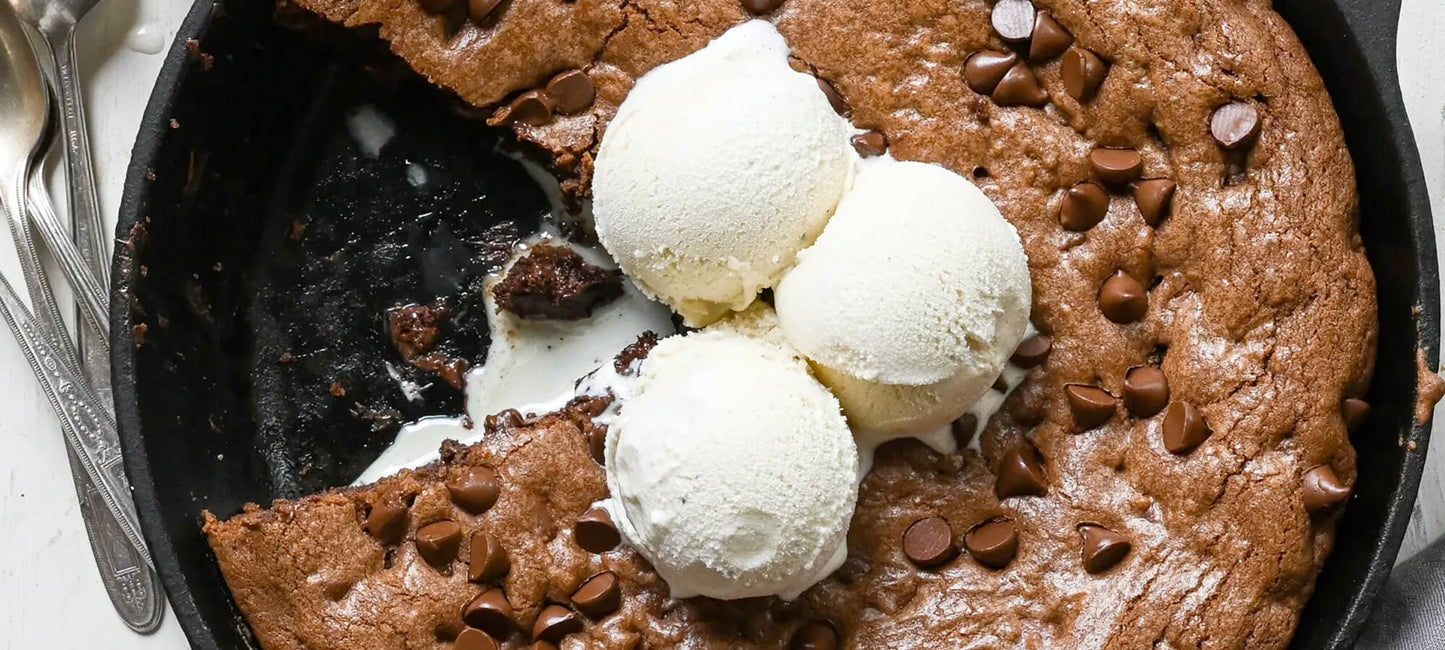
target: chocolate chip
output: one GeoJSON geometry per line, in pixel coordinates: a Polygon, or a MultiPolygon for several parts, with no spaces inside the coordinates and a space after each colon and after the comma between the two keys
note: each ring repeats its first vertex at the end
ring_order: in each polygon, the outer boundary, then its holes
{"type": "Polygon", "coordinates": [[[1039,334],[1021,342],[1011,357],[1009,361],[1020,368],[1029,369],[1039,366],[1046,360],[1052,349],[1052,339],[1049,335],[1039,334]]]}
{"type": "Polygon", "coordinates": [[[1325,513],[1344,503],[1352,495],[1352,488],[1343,484],[1329,465],[1321,465],[1308,470],[1304,475],[1302,496],[1305,508],[1312,516],[1325,513]]]}
{"type": "Polygon", "coordinates": [[[520,412],[515,409],[507,409],[498,413],[486,416],[484,420],[484,426],[487,431],[497,431],[505,429],[515,429],[524,425],[525,421],[520,412]]]}
{"type": "Polygon", "coordinates": [[[1260,122],[1257,109],[1252,105],[1242,102],[1232,102],[1216,109],[1210,121],[1210,133],[1220,146],[1228,150],[1236,150],[1245,148],[1253,144],[1260,131],[1260,122]]]}
{"type": "Polygon", "coordinates": [[[1078,529],[1083,539],[1082,554],[1084,567],[1087,572],[1093,574],[1104,572],[1116,565],[1130,552],[1132,545],[1123,535],[1094,524],[1081,524],[1078,529]]]}
{"type": "Polygon", "coordinates": [[[805,624],[795,632],[789,645],[789,650],[836,650],[840,645],[838,634],[832,625],[824,621],[813,620],[805,624]]]}
{"type": "Polygon", "coordinates": [[[1165,447],[1172,453],[1180,455],[1188,454],[1209,438],[1212,432],[1197,408],[1186,402],[1171,403],[1163,421],[1162,434],[1165,447]]]}
{"type": "Polygon", "coordinates": [[[578,68],[557,73],[545,86],[546,94],[552,99],[556,113],[573,114],[581,112],[592,105],[595,99],[595,87],[588,74],[578,68]]]}
{"type": "Polygon", "coordinates": [[[506,639],[515,629],[514,612],[503,590],[499,587],[492,587],[482,592],[465,605],[462,611],[462,619],[467,625],[479,629],[496,638],[506,639]]]}
{"type": "Polygon", "coordinates": [[[1162,411],[1168,403],[1169,393],[1167,378],[1161,369],[1150,366],[1139,366],[1131,369],[1126,375],[1124,383],[1123,400],[1126,408],[1135,418],[1148,418],[1162,411]]]}
{"type": "Polygon", "coordinates": [[[1048,96],[1027,64],[1020,61],[1010,68],[996,86],[991,96],[994,101],[1001,106],[1016,106],[1020,105],[1039,106],[1047,102],[1048,96]]]}
{"type": "Polygon", "coordinates": [[[588,421],[584,428],[588,437],[589,450],[592,457],[598,464],[605,465],[605,447],[608,430],[608,426],[604,424],[598,424],[594,422],[588,421]]]}
{"type": "Polygon", "coordinates": [[[454,0],[418,0],[422,9],[430,13],[437,14],[444,13],[454,4],[454,0]]]}
{"type": "Polygon", "coordinates": [[[580,547],[590,552],[601,554],[612,550],[620,544],[620,535],[609,514],[604,508],[592,508],[581,515],[578,519],[574,528],[575,540],[580,547]]]}
{"type": "Polygon", "coordinates": [[[442,520],[425,525],[418,530],[415,537],[415,544],[419,553],[429,564],[439,569],[448,566],[457,557],[462,537],[460,526],[449,520],[442,520]]]}
{"type": "Polygon", "coordinates": [[[507,112],[502,121],[507,125],[524,124],[535,126],[544,125],[552,121],[554,107],[552,99],[543,91],[535,90],[530,90],[517,97],[505,108],[507,112]]]}
{"type": "Polygon", "coordinates": [[[874,130],[852,136],[851,143],[856,152],[862,157],[867,158],[885,155],[887,148],[887,139],[881,132],[874,130]]]}
{"type": "Polygon", "coordinates": [[[840,115],[846,116],[850,110],[849,106],[846,101],[833,85],[820,77],[816,78],[819,87],[823,92],[834,111],[840,115]]]}
{"type": "Polygon", "coordinates": [[[1053,18],[1049,12],[1041,10],[1035,14],[1032,36],[1028,53],[1028,59],[1032,62],[1041,62],[1053,59],[1064,53],[1074,42],[1074,36],[1053,18]]]}
{"type": "Polygon", "coordinates": [[[1101,287],[1098,300],[1101,312],[1110,320],[1116,323],[1125,324],[1139,321],[1145,316],[1148,306],[1147,292],[1141,284],[1121,270],[1117,272],[1105,281],[1101,287]]]}
{"type": "Polygon", "coordinates": [[[565,636],[582,631],[583,623],[576,613],[561,605],[551,604],[541,610],[532,629],[532,637],[536,640],[542,640],[554,643],[560,643],[565,636]]]}
{"type": "Polygon", "coordinates": [[[1135,184],[1133,195],[1142,217],[1151,227],[1156,226],[1166,217],[1169,211],[1176,185],[1173,181],[1163,178],[1142,180],[1135,184]]]}
{"type": "Polygon", "coordinates": [[[1099,185],[1091,182],[1082,182],[1075,185],[1068,190],[1060,204],[1059,221],[1065,229],[1076,232],[1087,231],[1104,219],[1108,211],[1110,199],[1106,190],[1099,185]]]}
{"type": "Polygon", "coordinates": [[[1108,185],[1121,186],[1138,179],[1142,171],[1142,158],[1136,150],[1128,148],[1109,148],[1099,147],[1092,150],[1090,154],[1090,162],[1098,178],[1108,185]]]}
{"type": "Polygon", "coordinates": [[[771,13],[777,9],[783,4],[784,0],[742,0],[743,7],[750,12],[756,15],[765,15],[771,13]]]}
{"type": "Polygon", "coordinates": [[[469,543],[468,579],[472,582],[484,583],[495,581],[508,573],[510,569],[510,560],[505,550],[495,537],[484,531],[478,530],[472,534],[469,543]]]}
{"type": "Polygon", "coordinates": [[[1072,47],[1065,53],[1061,67],[1061,74],[1066,92],[1072,97],[1082,102],[1093,98],[1107,75],[1108,65],[1093,51],[1078,47],[1072,47]]]}
{"type": "Polygon", "coordinates": [[[1030,38],[1033,32],[1035,17],[1035,10],[1033,4],[1027,0],[999,0],[992,9],[991,18],[991,23],[994,29],[1004,41],[1016,45],[1026,43],[1030,38]]]}
{"type": "Polygon", "coordinates": [[[1018,61],[1018,56],[1011,52],[1007,53],[990,51],[982,51],[971,55],[966,61],[964,67],[964,77],[966,85],[974,92],[985,95],[990,95],[998,85],[1005,75],[1018,61]]]}
{"type": "Polygon", "coordinates": [[[1368,403],[1363,400],[1355,398],[1347,398],[1342,403],[1341,411],[1347,430],[1351,434],[1357,433],[1368,419],[1371,409],[1368,403]]]}
{"type": "Polygon", "coordinates": [[[621,594],[616,574],[605,570],[585,580],[573,594],[570,599],[577,610],[595,619],[604,617],[616,611],[620,606],[621,594]]]}
{"type": "Polygon", "coordinates": [[[1109,420],[1114,414],[1117,408],[1117,400],[1113,395],[1098,387],[1080,384],[1067,384],[1064,390],[1078,431],[1086,431],[1094,428],[1109,420]]]}
{"type": "Polygon", "coordinates": [[[501,0],[468,0],[468,15],[471,20],[476,23],[482,23],[486,21],[501,3],[501,0]]]}
{"type": "Polygon", "coordinates": [[[994,391],[1002,393],[1007,393],[1009,389],[1007,381],[1001,374],[994,381],[991,387],[994,391]]]}
{"type": "Polygon", "coordinates": [[[559,650],[557,645],[548,641],[542,640],[537,640],[530,646],[530,650],[559,650]]]}
{"type": "Polygon", "coordinates": [[[456,650],[497,650],[499,646],[494,639],[484,632],[480,630],[472,628],[468,628],[463,630],[457,637],[452,648],[456,650]]]}
{"type": "Polygon", "coordinates": [[[978,524],[965,535],[964,546],[972,557],[981,564],[992,569],[1001,569],[1008,565],[1016,555],[1018,546],[1018,537],[1016,527],[1012,521],[1005,519],[996,519],[978,524]]]}
{"type": "Polygon", "coordinates": [[[977,432],[978,426],[978,418],[974,415],[970,413],[966,413],[951,424],[953,436],[958,447],[961,450],[969,446],[977,432]]]}
{"type": "Polygon", "coordinates": [[[495,471],[490,468],[478,466],[463,469],[447,486],[452,500],[464,510],[474,515],[482,514],[496,503],[500,492],[499,480],[495,471]]]}
{"type": "Polygon", "coordinates": [[[392,494],[391,496],[384,497],[377,503],[373,504],[368,514],[365,526],[367,532],[383,544],[396,544],[400,542],[407,532],[408,514],[408,507],[392,494]]]}
{"type": "Polygon", "coordinates": [[[905,532],[902,545],[905,556],[914,564],[921,568],[932,568],[947,562],[957,554],[957,548],[954,542],[951,529],[944,519],[935,516],[924,518],[914,522],[905,532]]]}
{"type": "Polygon", "coordinates": [[[1044,496],[1047,491],[1046,483],[1037,450],[1026,442],[1022,442],[1005,455],[1000,463],[995,488],[996,497],[1000,500],[1015,496],[1044,496]]]}

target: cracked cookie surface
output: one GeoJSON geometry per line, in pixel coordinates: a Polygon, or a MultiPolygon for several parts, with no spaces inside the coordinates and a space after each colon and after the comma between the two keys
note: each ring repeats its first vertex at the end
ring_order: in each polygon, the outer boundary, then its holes
{"type": "MultiPolygon", "coordinates": [[[[453,462],[495,464],[523,506],[463,524],[492,526],[514,560],[505,587],[521,630],[530,630],[539,602],[562,602],[586,578],[605,568],[621,577],[622,608],[567,638],[562,647],[780,647],[809,622],[824,621],[851,647],[1285,647],[1332,543],[1337,510],[1314,508],[1307,477],[1323,465],[1346,487],[1356,471],[1342,404],[1368,388],[1376,335],[1374,280],[1361,247],[1352,165],[1324,85],[1286,24],[1264,0],[1060,0],[1035,2],[1108,68],[1087,101],[1068,91],[1067,54],[1027,65],[1047,101],[1007,107],[969,87],[963,69],[973,53],[1012,51],[991,27],[991,3],[788,0],[770,16],[789,41],[798,65],[826,79],[845,100],[857,127],[879,131],[896,158],[938,163],[972,179],[1020,231],[1034,279],[1033,323],[1052,338],[1052,350],[984,431],[979,454],[940,457],[909,441],[885,446],[862,487],[844,568],[796,601],[671,601],[657,576],[627,549],[589,556],[570,543],[570,522],[605,491],[573,416],[547,418],[454,455],[453,462]],[[1080,383],[1126,399],[1131,368],[1158,367],[1167,381],[1168,401],[1195,408],[1211,433],[1182,453],[1166,441],[1167,410],[1142,418],[1121,407],[1082,432],[1067,386],[1080,383]],[[977,524],[1004,517],[1017,528],[1017,554],[1003,569],[989,569],[964,554],[924,571],[906,559],[901,542],[908,526],[925,517],[942,517],[959,540],[977,524]],[[1167,179],[1176,185],[1162,215],[1144,214],[1138,188],[1108,186],[1103,217],[1079,232],[1060,226],[1060,206],[1078,183],[1108,184],[1090,159],[1098,146],[1138,151],[1141,179],[1167,179]],[[1260,121],[1246,154],[1230,153],[1210,132],[1215,110],[1232,102],[1250,105],[1260,121]],[[995,486],[1024,445],[1037,449],[1046,494],[999,497],[995,486]],[[1102,286],[1121,273],[1143,289],[1143,315],[1121,324],[1100,308],[1102,286]],[[1089,572],[1082,525],[1124,535],[1132,547],[1117,563],[1089,572]],[[520,451],[528,440],[550,451],[535,457],[520,451]]],[[[412,0],[301,0],[298,4],[344,25],[372,24],[417,71],[480,107],[495,106],[567,69],[584,69],[596,85],[597,101],[585,112],[513,130],[546,154],[574,194],[585,194],[593,153],[607,122],[636,78],[660,63],[684,56],[749,16],[737,1],[513,0],[491,26],[464,25],[454,36],[412,0]]],[[[207,525],[236,601],[266,647],[450,648],[459,609],[481,589],[418,564],[403,551],[386,570],[385,548],[355,526],[357,500],[402,485],[439,516],[448,507],[436,468],[389,479],[368,491],[329,494],[207,525]],[[353,594],[392,594],[409,606],[399,607],[353,594]]],[[[507,647],[525,647],[521,631],[507,647]]]]}

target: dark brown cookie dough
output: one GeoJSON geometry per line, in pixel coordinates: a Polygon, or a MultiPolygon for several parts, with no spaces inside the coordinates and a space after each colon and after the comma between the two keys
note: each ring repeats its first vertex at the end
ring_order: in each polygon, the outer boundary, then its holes
{"type": "MultiPolygon", "coordinates": [[[[451,463],[492,465],[506,484],[496,507],[476,518],[447,504],[441,467],[405,474],[366,491],[334,493],[206,526],[241,609],[268,648],[446,648],[459,631],[458,612],[482,587],[430,572],[403,543],[386,570],[386,549],[363,532],[358,517],[379,490],[417,494],[409,531],[428,518],[453,517],[467,533],[481,525],[505,545],[513,564],[504,584],[520,630],[530,631],[542,602],[565,604],[583,581],[605,569],[618,576],[622,608],[569,637],[597,647],[782,647],[798,628],[857,647],[1285,647],[1332,543],[1339,501],[1356,477],[1342,406],[1368,389],[1376,335],[1374,281],[1360,245],[1352,165],[1327,94],[1297,39],[1265,0],[1048,0],[1045,43],[1006,43],[992,30],[989,1],[895,3],[848,0],[786,0],[771,16],[788,39],[798,68],[816,71],[845,101],[855,125],[880,132],[894,157],[938,163],[973,179],[1020,231],[1033,275],[1035,327],[1051,337],[1051,351],[982,434],[982,454],[940,457],[909,441],[884,447],[861,489],[844,568],[796,601],[669,601],[664,584],[626,547],[596,557],[571,543],[572,522],[606,491],[575,414],[552,416],[452,455],[451,463]],[[1160,369],[1172,403],[1189,403],[1210,434],[1169,446],[1164,429],[1169,408],[1138,418],[1126,408],[1082,432],[1067,398],[1070,383],[1125,398],[1127,373],[1138,366],[1160,369]],[[961,549],[968,532],[991,521],[1011,521],[1018,546],[1003,569],[988,569],[966,552],[922,570],[902,550],[905,530],[931,516],[946,520],[961,549]],[[1062,219],[1060,206],[1081,182],[1104,188],[1104,215],[1062,219]],[[970,55],[1016,53],[1006,69],[966,73],[970,55]],[[1016,476],[1037,449],[1029,490],[999,490],[996,475],[1016,476]]],[[[596,89],[591,108],[539,124],[513,123],[521,140],[540,146],[576,194],[583,194],[602,129],[636,78],[651,67],[687,54],[746,17],[738,2],[514,0],[487,26],[466,25],[452,38],[412,0],[302,0],[299,4],[346,25],[381,23],[381,35],[419,71],[479,106],[498,106],[570,69],[585,70],[596,89]]],[[[521,631],[507,647],[525,647],[521,631]]]]}

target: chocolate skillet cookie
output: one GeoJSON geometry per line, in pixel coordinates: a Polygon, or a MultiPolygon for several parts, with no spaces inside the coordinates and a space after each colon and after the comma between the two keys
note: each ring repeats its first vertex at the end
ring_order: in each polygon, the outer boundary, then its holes
{"type": "Polygon", "coordinates": [[[584,194],[600,132],[633,81],[653,66],[685,55],[754,13],[767,15],[787,37],[798,68],[815,72],[856,126],[876,133],[854,143],[861,152],[938,163],[973,179],[1017,228],[1029,257],[1034,289],[1033,322],[1048,340],[1027,341],[1019,359],[1031,375],[982,433],[981,452],[942,457],[909,440],[884,447],[861,487],[844,567],[793,602],[669,600],[665,584],[588,509],[606,488],[588,448],[589,404],[526,423],[512,416],[493,418],[486,441],[473,449],[448,448],[442,464],[356,490],[331,493],[207,522],[207,533],[236,600],[264,648],[347,648],[632,647],[1110,647],[1285,647],[1329,549],[1356,474],[1349,434],[1363,424],[1376,334],[1374,283],[1359,240],[1352,166],[1324,86],[1288,27],[1265,0],[957,0],[952,2],[560,0],[418,4],[415,0],[302,0],[299,5],[345,25],[381,24],[381,36],[418,71],[482,108],[541,150],[576,195],[584,194]],[[497,480],[495,504],[448,488],[478,467],[497,480]]]}

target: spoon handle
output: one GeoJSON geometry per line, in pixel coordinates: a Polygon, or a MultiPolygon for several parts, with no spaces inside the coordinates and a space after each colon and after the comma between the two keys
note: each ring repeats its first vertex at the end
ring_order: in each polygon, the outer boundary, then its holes
{"type": "Polygon", "coordinates": [[[41,238],[59,265],[79,304],[81,320],[108,346],[109,329],[107,319],[109,302],[98,281],[77,246],[66,232],[65,224],[60,221],[49,199],[42,174],[37,172],[31,175],[29,197],[32,221],[39,231],[41,238]]]}
{"type": "Polygon", "coordinates": [[[75,29],[71,28],[67,35],[49,48],[54,61],[60,111],[64,157],[68,173],[69,204],[76,243],[82,257],[91,268],[95,278],[100,286],[109,286],[109,270],[94,171],[81,91],[81,82],[77,65],[75,29]]]}
{"type": "MultiPolygon", "coordinates": [[[[66,352],[58,350],[50,335],[37,321],[13,286],[0,273],[0,312],[22,349],[44,393],[59,419],[65,439],[78,458],[88,477],[101,493],[105,507],[115,519],[124,537],[137,551],[149,568],[153,564],[142,536],[128,481],[124,473],[115,420],[66,361],[66,352]]],[[[26,204],[25,175],[22,171],[0,199],[4,211],[12,226],[24,219],[23,209],[26,204]]]]}

